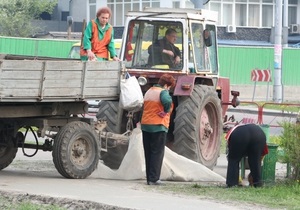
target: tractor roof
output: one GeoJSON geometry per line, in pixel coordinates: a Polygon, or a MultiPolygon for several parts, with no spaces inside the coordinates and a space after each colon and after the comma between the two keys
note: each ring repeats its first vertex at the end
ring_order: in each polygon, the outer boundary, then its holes
{"type": "Polygon", "coordinates": [[[182,9],[174,8],[155,8],[145,7],[143,11],[129,11],[127,14],[128,17],[135,17],[139,18],[150,17],[154,17],[175,19],[193,19],[200,20],[204,21],[204,20],[216,22],[218,21],[218,14],[217,12],[203,9],[194,9],[186,8],[182,9]]]}

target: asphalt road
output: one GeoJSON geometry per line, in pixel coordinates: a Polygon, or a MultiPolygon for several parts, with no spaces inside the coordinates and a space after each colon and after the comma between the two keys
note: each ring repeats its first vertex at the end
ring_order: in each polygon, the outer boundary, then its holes
{"type": "MultiPolygon", "coordinates": [[[[165,186],[147,186],[145,180],[135,180],[131,181],[100,179],[93,174],[86,179],[67,179],[62,177],[56,170],[52,162],[52,157],[50,152],[40,152],[35,156],[30,158],[25,156],[19,151],[15,160],[10,166],[0,172],[1,182],[1,190],[10,191],[26,194],[38,195],[57,198],[66,198],[76,200],[92,201],[103,204],[114,206],[118,209],[118,207],[133,209],[144,209],[163,210],[167,209],[178,210],[218,209],[222,210],[229,209],[233,210],[242,209],[253,209],[253,206],[247,206],[236,203],[224,202],[192,196],[185,196],[158,191],[154,188],[165,186]]],[[[227,160],[223,153],[218,160],[218,164],[214,169],[215,172],[225,177],[227,168],[227,160]]],[[[211,183],[222,187],[225,183],[211,183]]],[[[282,164],[278,170],[282,171],[282,164]]],[[[205,185],[209,183],[207,183],[196,182],[205,185]]],[[[166,182],[167,184],[176,182],[166,182]]],[[[258,206],[259,209],[265,209],[258,206]]],[[[224,187],[224,192],[227,190],[224,187]]]]}
{"type": "MultiPolygon", "coordinates": [[[[131,181],[100,179],[93,174],[86,179],[79,180],[63,178],[56,170],[52,161],[52,157],[50,152],[39,151],[34,157],[27,157],[23,155],[21,150],[19,150],[17,156],[12,164],[0,172],[0,189],[6,191],[60,198],[66,198],[76,200],[92,201],[113,206],[126,208],[135,209],[152,209],[156,210],[165,209],[179,210],[217,209],[229,209],[233,210],[240,209],[251,209],[255,208],[264,209],[260,207],[247,206],[236,203],[224,202],[192,196],[185,196],[158,191],[154,188],[165,186],[147,186],[145,180],[135,180],[131,181]]],[[[226,157],[223,153],[219,159],[214,171],[224,177],[226,177],[227,163],[226,157]]],[[[276,177],[281,176],[285,176],[286,170],[286,166],[278,163],[276,165],[276,177]]],[[[245,117],[245,112],[233,112],[239,118],[245,117]]],[[[224,188],[226,183],[212,183],[224,188]]],[[[33,150],[26,150],[27,154],[32,154],[33,150]]],[[[198,184],[208,184],[196,182],[198,184]]],[[[165,182],[167,184],[172,182],[165,182]]]]}
{"type": "MultiPolygon", "coordinates": [[[[86,179],[80,180],[62,178],[51,164],[51,153],[41,153],[32,158],[25,157],[19,154],[12,165],[0,172],[1,180],[1,190],[9,191],[62,198],[69,198],[77,200],[82,200],[93,201],[114,206],[124,207],[134,209],[186,209],[190,210],[202,208],[209,209],[241,209],[237,206],[209,200],[200,199],[196,197],[185,197],[177,195],[153,191],[153,187],[164,187],[162,186],[147,186],[144,180],[125,181],[100,179],[92,175],[86,179]],[[40,164],[48,167],[39,167],[40,164]]],[[[227,167],[225,165],[218,167],[222,172],[227,167]]]]}

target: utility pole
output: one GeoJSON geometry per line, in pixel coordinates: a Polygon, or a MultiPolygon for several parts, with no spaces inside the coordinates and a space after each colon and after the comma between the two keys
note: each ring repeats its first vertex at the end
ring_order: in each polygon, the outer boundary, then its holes
{"type": "Polygon", "coordinates": [[[276,0],[275,11],[275,27],[274,48],[274,74],[273,95],[273,101],[278,103],[282,103],[283,99],[282,97],[283,93],[282,78],[282,31],[282,0],[276,0]]]}

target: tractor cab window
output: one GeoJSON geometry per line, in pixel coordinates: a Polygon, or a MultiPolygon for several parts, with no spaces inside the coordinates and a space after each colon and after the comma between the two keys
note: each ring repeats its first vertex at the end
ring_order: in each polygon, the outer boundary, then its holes
{"type": "Polygon", "coordinates": [[[197,23],[192,23],[191,26],[192,33],[191,34],[191,42],[193,47],[192,52],[193,58],[189,61],[194,63],[190,64],[190,69],[193,69],[194,71],[201,72],[205,72],[210,73],[217,74],[218,70],[217,54],[216,39],[216,30],[215,26],[211,25],[208,25],[204,26],[203,24],[197,23]]]}
{"type": "Polygon", "coordinates": [[[124,53],[124,59],[126,68],[151,69],[159,69],[182,70],[182,25],[183,24],[174,22],[152,21],[134,20],[130,22],[130,23],[127,35],[126,36],[126,41],[124,53]]]}

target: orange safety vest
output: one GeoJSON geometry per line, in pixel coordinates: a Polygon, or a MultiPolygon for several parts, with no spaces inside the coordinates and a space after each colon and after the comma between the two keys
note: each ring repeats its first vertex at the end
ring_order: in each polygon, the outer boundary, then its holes
{"type": "MultiPolygon", "coordinates": [[[[110,25],[109,29],[106,31],[104,35],[102,40],[99,39],[99,33],[97,25],[93,19],[92,22],[92,28],[91,49],[94,54],[98,57],[104,58],[108,59],[109,55],[107,47],[108,44],[110,43],[112,34],[112,28],[114,28],[110,25]]],[[[80,52],[80,56],[87,56],[87,52],[83,47],[83,42],[81,45],[80,52]]]]}
{"type": "Polygon", "coordinates": [[[164,111],[163,105],[161,103],[160,98],[160,94],[164,89],[160,87],[151,87],[146,93],[144,97],[144,108],[142,117],[141,122],[141,124],[148,125],[162,125],[166,127],[167,128],[169,128],[170,116],[171,113],[173,108],[173,104],[172,104],[170,112],[166,114],[166,116],[162,118],[158,114],[159,112],[164,111]]]}

